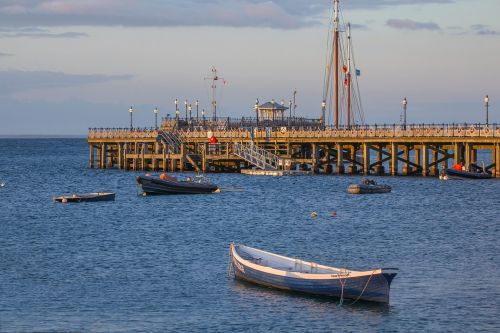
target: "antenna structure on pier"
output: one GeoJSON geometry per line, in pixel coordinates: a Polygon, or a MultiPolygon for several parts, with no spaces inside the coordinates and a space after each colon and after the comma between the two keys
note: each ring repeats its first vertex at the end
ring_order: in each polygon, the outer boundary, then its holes
{"type": "Polygon", "coordinates": [[[214,67],[212,67],[211,72],[211,76],[204,79],[207,80],[211,80],[211,91],[212,89],[211,96],[211,108],[214,122],[217,118],[217,97],[216,95],[217,83],[220,79],[221,80],[225,83],[225,82],[224,78],[218,76],[217,69],[214,67]]]}

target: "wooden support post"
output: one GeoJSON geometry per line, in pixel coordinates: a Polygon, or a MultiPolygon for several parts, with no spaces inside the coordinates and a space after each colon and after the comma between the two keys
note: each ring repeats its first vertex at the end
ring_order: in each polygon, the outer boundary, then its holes
{"type": "Polygon", "coordinates": [[[469,143],[466,143],[465,146],[465,166],[466,170],[470,171],[471,161],[471,147],[469,143]]]}
{"type": "Polygon", "coordinates": [[[422,147],[422,176],[426,177],[427,175],[428,177],[429,164],[428,155],[428,148],[427,144],[423,144],[422,147]]]}
{"type": "Polygon", "coordinates": [[[444,155],[442,156],[446,158],[442,161],[442,165],[441,166],[443,170],[449,169],[448,168],[448,160],[447,156],[448,154],[448,150],[443,148],[442,149],[444,155]]]}
{"type": "Polygon", "coordinates": [[[356,159],[356,154],[357,148],[355,144],[353,144],[350,149],[350,154],[351,164],[349,167],[348,172],[351,174],[357,174],[357,164],[355,163],[356,159]]]}
{"type": "Polygon", "coordinates": [[[397,176],[398,172],[398,156],[399,152],[398,151],[398,144],[394,142],[392,142],[391,145],[391,153],[390,172],[391,176],[397,176]]]}
{"type": "Polygon", "coordinates": [[[500,144],[497,144],[496,147],[496,154],[495,152],[496,158],[496,164],[495,168],[496,172],[496,178],[500,178],[500,144]]]}
{"type": "Polygon", "coordinates": [[[370,146],[368,143],[364,143],[363,146],[363,171],[364,175],[369,175],[370,173],[370,146]]]}
{"type": "Polygon", "coordinates": [[[93,144],[89,144],[89,158],[90,168],[94,168],[94,146],[93,144]]]}
{"type": "Polygon", "coordinates": [[[136,141],[134,144],[134,149],[133,166],[133,170],[136,171],[138,170],[137,165],[138,157],[137,159],[138,151],[138,144],[136,141]]]}
{"type": "Polygon", "coordinates": [[[318,162],[318,148],[316,143],[314,143],[311,145],[312,149],[311,157],[312,165],[312,169],[315,174],[319,173],[319,169],[317,164],[318,162]]]}
{"type": "Polygon", "coordinates": [[[202,144],[202,172],[204,173],[206,172],[207,162],[207,157],[206,159],[207,151],[207,146],[206,144],[202,144]]]}
{"type": "Polygon", "coordinates": [[[101,152],[101,157],[100,161],[101,163],[101,167],[102,169],[106,169],[106,155],[107,145],[103,143],[101,145],[101,149],[100,154],[101,152]]]}
{"type": "Polygon", "coordinates": [[[382,144],[380,144],[378,145],[377,158],[377,163],[375,167],[375,173],[378,175],[383,175],[385,171],[382,162],[382,151],[384,147],[382,144]]]}
{"type": "Polygon", "coordinates": [[[405,145],[403,149],[404,149],[403,153],[405,162],[404,161],[402,172],[402,174],[406,176],[410,174],[412,170],[411,169],[410,165],[408,162],[410,159],[410,146],[406,145],[405,145]]]}
{"type": "MultiPolygon", "coordinates": [[[[419,167],[416,168],[422,168],[421,159],[421,149],[416,147],[414,147],[415,160],[415,164],[419,167]]],[[[419,169],[415,170],[415,173],[418,174],[418,170],[419,169]]]]}
{"type": "Polygon", "coordinates": [[[106,150],[107,168],[113,168],[114,166],[114,158],[113,151],[107,148],[109,147],[107,146],[106,150]]]}
{"type": "Polygon", "coordinates": [[[495,144],[493,144],[491,148],[491,161],[494,165],[491,169],[492,176],[495,177],[496,175],[496,171],[498,168],[497,159],[497,155],[496,148],[497,148],[495,144]]]}
{"type": "Polygon", "coordinates": [[[181,147],[181,157],[179,162],[180,162],[179,168],[181,172],[184,172],[186,157],[186,144],[184,143],[182,143],[180,149],[181,147]]]}
{"type": "Polygon", "coordinates": [[[141,170],[144,171],[146,170],[145,154],[146,150],[146,143],[142,143],[141,146],[141,170]]]}
{"type": "Polygon", "coordinates": [[[454,164],[458,164],[463,162],[463,148],[462,144],[456,143],[454,143],[454,164]]]}
{"type": "Polygon", "coordinates": [[[122,169],[123,167],[123,152],[122,148],[123,144],[121,143],[117,143],[117,167],[118,169],[122,169]]]}
{"type": "Polygon", "coordinates": [[[164,143],[162,143],[162,164],[163,172],[166,172],[167,170],[167,145],[164,143]]]}
{"type": "Polygon", "coordinates": [[[337,159],[336,170],[337,174],[343,174],[345,171],[343,160],[343,145],[339,143],[336,144],[337,155],[337,159]]]}
{"type": "Polygon", "coordinates": [[[432,176],[437,176],[439,175],[438,166],[436,163],[438,159],[438,152],[439,146],[435,146],[434,149],[431,150],[431,162],[432,166],[430,169],[429,175],[432,176]]]}
{"type": "Polygon", "coordinates": [[[471,145],[471,150],[470,154],[471,164],[477,165],[477,149],[474,149],[473,145],[471,145]]]}

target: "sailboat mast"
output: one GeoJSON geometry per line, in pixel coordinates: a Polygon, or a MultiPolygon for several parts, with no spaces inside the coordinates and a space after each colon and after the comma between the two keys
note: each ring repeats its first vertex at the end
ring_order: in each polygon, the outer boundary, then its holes
{"type": "Polygon", "coordinates": [[[347,124],[347,128],[350,128],[351,124],[351,38],[350,23],[348,23],[347,26],[347,74],[347,124]]]}
{"type": "Polygon", "coordinates": [[[212,92],[212,108],[213,120],[216,121],[217,117],[217,110],[216,91],[216,81],[218,80],[217,71],[217,70],[214,66],[212,69],[212,86],[211,84],[212,92]]]}
{"type": "Polygon", "coordinates": [[[334,46],[333,44],[334,50],[334,60],[335,64],[334,83],[335,94],[334,107],[334,125],[337,130],[339,127],[339,0],[334,0],[334,46]]]}

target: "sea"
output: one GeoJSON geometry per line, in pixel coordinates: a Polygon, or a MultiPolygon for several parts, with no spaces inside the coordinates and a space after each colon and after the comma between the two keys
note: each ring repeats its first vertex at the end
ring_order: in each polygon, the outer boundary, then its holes
{"type": "Polygon", "coordinates": [[[500,332],[500,180],[469,180],[443,181],[430,177],[375,177],[375,181],[393,186],[392,193],[373,195],[349,195],[347,191],[348,184],[361,182],[362,176],[311,175],[306,176],[264,177],[235,174],[206,174],[221,187],[222,192],[208,195],[142,196],[135,180],[141,172],[90,169],[88,147],[85,138],[0,138],[0,220],[0,332],[353,332],[500,332]],[[346,301],[276,290],[239,281],[227,276],[229,242],[240,243],[288,256],[333,266],[359,270],[369,270],[381,267],[398,267],[399,271],[391,286],[390,305],[346,301]],[[54,203],[53,196],[97,191],[116,192],[116,201],[73,204],[54,203]]]}

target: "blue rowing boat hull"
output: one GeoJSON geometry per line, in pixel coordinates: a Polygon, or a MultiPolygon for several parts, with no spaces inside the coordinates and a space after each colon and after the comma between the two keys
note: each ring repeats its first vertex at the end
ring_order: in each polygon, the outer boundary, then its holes
{"type": "Polygon", "coordinates": [[[283,275],[266,272],[267,268],[257,269],[250,267],[232,255],[232,260],[235,276],[238,279],[247,281],[256,284],[279,289],[312,294],[329,296],[354,300],[358,300],[383,303],[389,303],[390,284],[397,273],[374,273],[356,277],[331,275],[331,278],[311,279],[307,279],[294,277],[294,272],[287,272],[283,275]]]}

